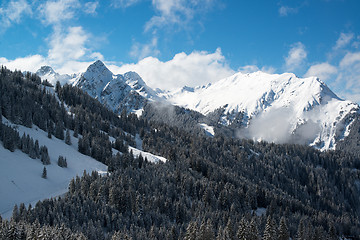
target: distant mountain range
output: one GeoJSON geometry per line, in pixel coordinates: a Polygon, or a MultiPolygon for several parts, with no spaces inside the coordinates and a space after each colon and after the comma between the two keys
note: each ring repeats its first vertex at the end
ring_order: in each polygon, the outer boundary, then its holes
{"type": "Polygon", "coordinates": [[[141,115],[147,103],[159,103],[152,106],[162,105],[183,107],[197,112],[203,117],[196,117],[195,122],[211,135],[216,134],[215,129],[222,126],[228,127],[235,136],[280,143],[296,143],[307,144],[322,150],[335,149],[338,142],[345,139],[349,135],[351,126],[359,116],[359,105],[350,101],[340,99],[328,86],[316,77],[300,78],[291,73],[277,74],[268,74],[260,71],[248,74],[239,73],[206,86],[194,87],[186,87],[173,91],[152,90],[136,72],[115,75],[101,61],[97,61],[88,67],[83,74],[61,75],[57,73],[49,66],[43,66],[36,72],[40,77],[54,83],[58,81],[71,84],[79,87],[114,111],[119,114],[124,110],[141,115]]]}

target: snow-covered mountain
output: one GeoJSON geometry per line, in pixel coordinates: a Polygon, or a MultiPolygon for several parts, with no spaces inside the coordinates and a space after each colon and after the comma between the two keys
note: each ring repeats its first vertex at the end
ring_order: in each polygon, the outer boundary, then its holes
{"type": "MultiPolygon", "coordinates": [[[[197,111],[206,116],[209,121],[199,122],[199,126],[206,126],[211,129],[216,126],[207,125],[211,122],[229,127],[234,130],[239,137],[252,138],[256,140],[266,140],[280,143],[289,142],[306,143],[320,149],[334,149],[337,142],[347,136],[349,132],[349,127],[359,112],[359,106],[349,101],[342,100],[325,85],[322,81],[315,77],[305,78],[298,78],[293,73],[275,74],[268,74],[261,71],[249,74],[239,73],[206,86],[194,87],[186,87],[173,91],[155,91],[148,86],[136,72],[115,75],[99,60],[87,67],[87,71],[79,75],[67,75],[69,83],[79,87],[119,114],[124,108],[129,112],[141,113],[145,104],[148,100],[153,101],[159,101],[197,111]]],[[[42,78],[54,76],[53,80],[65,75],[56,74],[50,67],[42,67],[38,72],[42,78]]]]}
{"type": "Polygon", "coordinates": [[[102,61],[98,60],[89,66],[85,72],[80,74],[64,75],[60,75],[54,71],[50,66],[42,66],[36,73],[44,80],[46,79],[53,84],[57,81],[61,83],[68,83],[78,87],[87,92],[91,96],[97,99],[102,103],[117,113],[121,113],[124,108],[129,112],[134,112],[140,114],[147,100],[160,100],[155,91],[150,88],[146,84],[138,74],[134,72],[128,72],[122,75],[123,74],[114,75],[105,65],[102,61]]]}
{"type": "Polygon", "coordinates": [[[187,87],[173,92],[168,92],[162,96],[172,103],[197,111],[208,116],[215,117],[217,121],[224,125],[237,127],[239,136],[249,137],[258,140],[264,140],[278,142],[285,142],[292,141],[309,144],[321,149],[335,149],[336,142],[346,137],[355,114],[359,112],[359,106],[349,101],[342,100],[338,97],[321,81],[317,77],[299,78],[290,73],[280,74],[268,74],[261,71],[249,74],[239,73],[204,87],[191,88],[187,87]]]}
{"type": "Polygon", "coordinates": [[[37,70],[36,74],[43,80],[46,80],[51,83],[55,85],[56,81],[59,81],[61,84],[73,82],[74,80],[78,78],[79,74],[74,74],[68,75],[70,74],[64,74],[60,75],[60,74],[55,72],[50,66],[42,66],[41,68],[37,70]]]}

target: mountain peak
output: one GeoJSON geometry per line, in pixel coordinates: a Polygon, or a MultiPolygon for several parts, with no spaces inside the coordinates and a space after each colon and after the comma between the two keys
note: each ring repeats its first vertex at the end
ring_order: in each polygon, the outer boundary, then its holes
{"type": "Polygon", "coordinates": [[[97,61],[93,63],[90,65],[89,66],[86,71],[83,75],[85,79],[93,81],[109,82],[112,78],[113,74],[105,65],[102,61],[98,60],[97,61]]]}
{"type": "Polygon", "coordinates": [[[87,72],[105,72],[103,71],[110,72],[112,76],[112,74],[108,68],[106,66],[101,60],[98,60],[94,62],[95,63],[90,64],[86,71],[87,72]]]}
{"type": "Polygon", "coordinates": [[[41,77],[41,76],[48,75],[54,75],[58,74],[51,68],[53,67],[47,66],[41,66],[41,68],[37,70],[36,74],[41,77]]]}

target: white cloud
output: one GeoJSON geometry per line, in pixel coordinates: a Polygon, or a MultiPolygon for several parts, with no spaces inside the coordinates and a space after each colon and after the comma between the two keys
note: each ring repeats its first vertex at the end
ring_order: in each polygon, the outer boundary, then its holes
{"type": "Polygon", "coordinates": [[[67,74],[85,72],[87,68],[90,64],[94,62],[94,61],[89,59],[86,61],[79,61],[71,60],[67,61],[61,65],[58,66],[54,68],[55,71],[61,74],[67,74]]]}
{"type": "Polygon", "coordinates": [[[222,54],[219,48],[213,53],[202,51],[195,51],[189,54],[183,53],[176,54],[173,59],[163,62],[156,58],[152,57],[148,57],[135,64],[126,64],[120,67],[113,65],[108,67],[115,73],[124,73],[128,71],[134,71],[138,73],[150,87],[155,88],[168,89],[166,90],[182,87],[186,85],[189,86],[195,86],[202,85],[219,80],[225,77],[231,76],[234,72],[227,64],[225,58],[222,54]]]}
{"type": "Polygon", "coordinates": [[[134,58],[138,59],[142,59],[149,56],[157,56],[161,53],[160,52],[157,48],[157,41],[158,43],[157,37],[153,37],[150,43],[146,44],[142,44],[135,42],[131,48],[130,55],[131,56],[134,58]]]}
{"type": "Polygon", "coordinates": [[[298,9],[297,8],[293,8],[286,6],[281,6],[279,9],[279,15],[283,17],[286,16],[290,15],[288,14],[293,14],[298,12],[298,9]]]}
{"type": "Polygon", "coordinates": [[[29,71],[36,72],[40,67],[41,66],[46,65],[48,64],[47,59],[40,55],[31,55],[33,56],[29,56],[15,59],[16,60],[9,60],[5,58],[0,58],[0,65],[3,65],[12,70],[16,70],[15,69],[23,71],[29,71]]]}
{"type": "Polygon", "coordinates": [[[26,0],[21,0],[17,1],[10,1],[5,8],[0,8],[0,16],[1,22],[0,26],[4,29],[3,30],[9,27],[14,23],[19,23],[21,19],[24,15],[31,15],[32,11],[31,7],[26,0]]]}
{"type": "Polygon", "coordinates": [[[57,0],[55,1],[48,1],[44,3],[39,6],[39,11],[42,16],[44,25],[45,24],[57,24],[65,20],[67,20],[71,19],[75,17],[75,10],[79,8],[81,6],[79,2],[79,0],[57,0]]]}
{"type": "Polygon", "coordinates": [[[152,4],[154,8],[158,15],[152,17],[145,25],[145,31],[149,31],[150,29],[167,26],[172,26],[176,25],[180,27],[185,27],[190,21],[194,19],[195,15],[200,13],[205,12],[209,9],[214,5],[215,0],[152,0],[152,4]]]}
{"type": "Polygon", "coordinates": [[[340,49],[344,47],[349,44],[354,37],[354,34],[352,33],[341,33],[340,36],[337,41],[336,44],[333,49],[336,50],[340,49]]]}
{"type": "Polygon", "coordinates": [[[131,6],[143,0],[113,0],[112,3],[113,6],[117,8],[121,7],[122,8],[126,8],[131,6]]]}
{"type": "Polygon", "coordinates": [[[69,27],[65,33],[59,28],[55,28],[54,32],[50,39],[50,48],[48,52],[48,58],[50,62],[57,65],[62,64],[67,61],[75,60],[79,60],[84,57],[88,50],[85,45],[89,37],[89,35],[84,31],[82,27],[69,27]]]}
{"type": "Polygon", "coordinates": [[[50,65],[59,73],[77,73],[85,70],[90,63],[95,60],[105,60],[101,53],[92,51],[92,49],[87,47],[91,35],[84,31],[81,26],[71,27],[64,29],[57,25],[55,25],[53,34],[46,40],[49,42],[49,48],[47,56],[35,55],[17,58],[13,60],[9,60],[5,58],[0,58],[0,64],[3,64],[11,69],[20,69],[24,71],[30,71],[34,72],[44,65],[50,65]]]}
{"type": "Polygon", "coordinates": [[[298,43],[293,44],[290,49],[288,55],[285,59],[285,66],[287,71],[293,71],[296,69],[297,69],[302,66],[307,57],[307,53],[305,47],[301,42],[296,42],[298,43]]]}
{"type": "Polygon", "coordinates": [[[89,2],[85,3],[84,7],[84,11],[85,13],[94,15],[96,14],[96,10],[99,4],[99,2],[97,1],[95,2],[89,2]]]}
{"type": "Polygon", "coordinates": [[[324,63],[316,64],[311,66],[308,70],[305,75],[305,77],[308,77],[315,76],[319,78],[323,81],[324,81],[328,80],[331,76],[336,75],[338,71],[336,67],[326,62],[324,63]]]}

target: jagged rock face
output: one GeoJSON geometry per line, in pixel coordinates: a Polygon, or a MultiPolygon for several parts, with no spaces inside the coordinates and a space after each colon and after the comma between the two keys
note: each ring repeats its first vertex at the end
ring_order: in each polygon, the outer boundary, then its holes
{"type": "Polygon", "coordinates": [[[101,61],[97,61],[90,65],[85,73],[81,74],[80,78],[73,84],[86,91],[91,96],[97,99],[115,112],[120,114],[124,109],[128,112],[134,112],[136,113],[142,110],[147,100],[157,98],[156,94],[152,89],[148,87],[138,74],[134,72],[128,72],[123,75],[119,74],[115,76],[101,61]]]}
{"type": "Polygon", "coordinates": [[[239,129],[238,136],[252,138],[256,140],[264,140],[284,143],[288,142],[305,143],[321,149],[334,149],[337,142],[347,136],[349,132],[349,127],[353,121],[350,115],[359,112],[359,106],[349,101],[340,100],[325,84],[315,77],[301,79],[289,73],[279,75],[258,72],[250,74],[238,73],[230,77],[221,80],[209,86],[190,89],[186,88],[163,95],[171,103],[197,111],[224,125],[239,129]]]}

